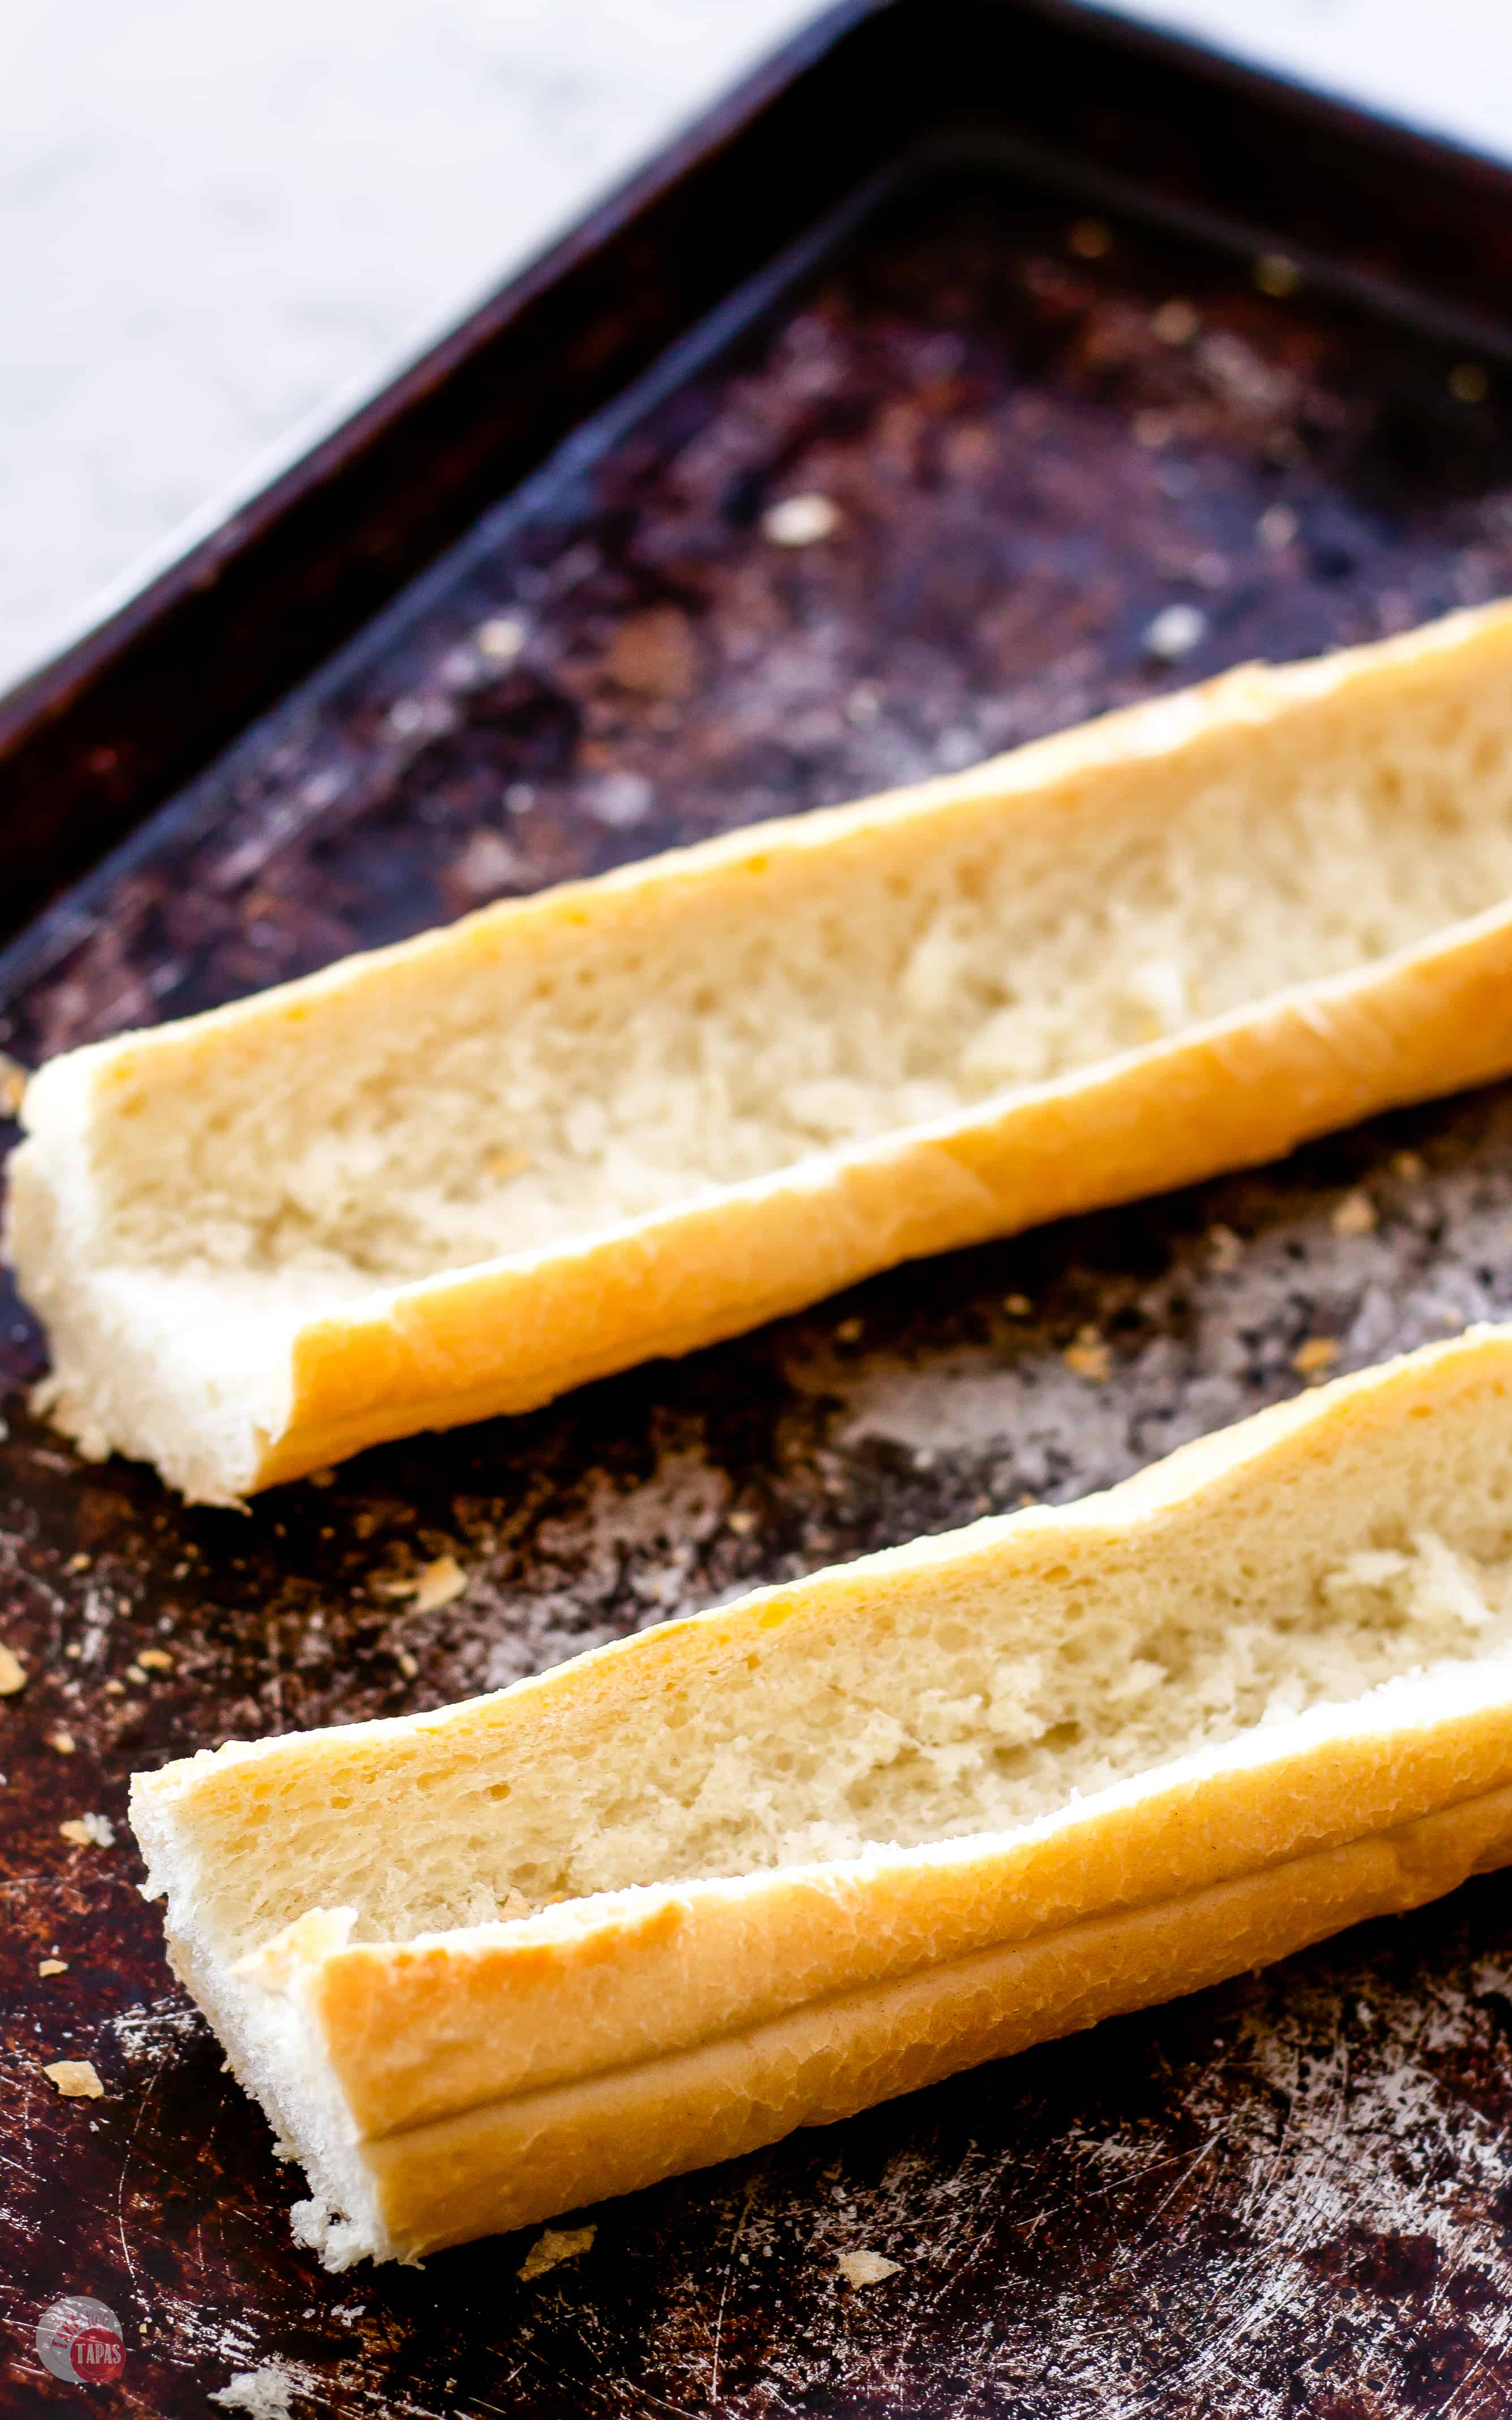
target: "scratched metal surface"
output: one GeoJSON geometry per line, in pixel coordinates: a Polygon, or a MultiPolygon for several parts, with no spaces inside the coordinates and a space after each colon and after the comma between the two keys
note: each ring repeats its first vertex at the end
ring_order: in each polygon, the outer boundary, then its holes
{"type": "MultiPolygon", "coordinates": [[[[40,1346],[13,1303],[0,1311],[8,1430],[0,1450],[0,1632],[30,1677],[3,1705],[6,2067],[0,2118],[0,2412],[27,2415],[69,2402],[31,2351],[36,2315],[59,2291],[99,2294],[121,2316],[128,2357],[111,2409],[178,2420],[239,2373],[271,2367],[298,2414],[1152,2414],[1489,2415],[1512,2400],[1512,1882],[1487,1880],[1415,1918],[1370,1927],[1275,1970],[584,2216],[592,2247],[522,2282],[528,2237],[472,2245],[412,2271],[326,2278],[292,2248],[284,2215],[300,2190],[163,1967],[121,1816],[128,1771],[211,1740],[440,1703],[716,1596],[1033,1497],[1070,1497],[1295,1388],[1297,1347],[1325,1335],[1351,1367],[1512,1304],[1512,1090],[1386,1119],[1261,1173],[898,1273],[739,1343],[587,1390],[531,1419],[392,1447],[234,1514],[182,1510],[142,1469],[82,1466],[23,1408],[40,1346]],[[402,1584],[442,1553],[466,1575],[461,1595],[418,1613],[402,1584]],[[63,2102],[40,2071],[61,2055],[93,2059],[104,2097],[63,2102]],[[845,2285],[837,2259],[863,2248],[898,2264],[873,2285],[845,2285]],[[92,1811],[116,1825],[115,1844],[70,1845],[59,1823],[92,1811]],[[1090,1325],[1100,1357],[1063,1356],[1090,1325]]],[[[729,825],[949,765],[1256,652],[1281,657],[1370,634],[1512,586],[1512,437],[1498,396],[1417,336],[1257,290],[1247,262],[1196,254],[999,184],[913,194],[525,518],[499,517],[373,644],[255,733],[8,1010],[0,1042],[23,1058],[224,998],[481,901],[729,825]],[[768,504],[802,492],[832,501],[833,535],[790,551],[763,535],[768,504]],[[1179,668],[1148,652],[1150,617],[1174,601],[1199,611],[1202,636],[1179,668]]]]}

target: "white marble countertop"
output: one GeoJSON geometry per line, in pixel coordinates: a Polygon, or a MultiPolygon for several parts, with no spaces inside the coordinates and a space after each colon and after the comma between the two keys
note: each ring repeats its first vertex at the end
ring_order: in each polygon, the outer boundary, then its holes
{"type": "MultiPolygon", "coordinates": [[[[204,0],[7,0],[0,47],[0,687],[52,652],[236,493],[245,491],[533,251],[811,11],[808,0],[260,0],[250,9],[206,6],[204,0]]],[[[1512,156],[1512,0],[1126,0],[1127,11],[1190,31],[1482,147],[1512,156]]]]}

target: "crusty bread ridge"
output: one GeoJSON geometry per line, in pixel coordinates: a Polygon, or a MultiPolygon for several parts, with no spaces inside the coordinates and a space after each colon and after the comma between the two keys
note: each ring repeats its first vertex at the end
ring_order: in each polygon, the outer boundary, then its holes
{"type": "Polygon", "coordinates": [[[131,1810],[176,1964],[313,2185],[298,2224],[329,2260],[416,2256],[753,2147],[995,2055],[1220,1978],[1371,1914],[1409,1906],[1512,1856],[1512,1329],[1486,1328],[1313,1392],[1182,1450],[1103,1496],[977,1524],[640,1634],[491,1697],[412,1717],[224,1747],[135,1778],[131,1810]]]}
{"type": "Polygon", "coordinates": [[[189,1497],[226,1502],[390,1436],[523,1407],[649,1355],[690,1351],[900,1261],[1257,1160],[1384,1106],[1476,1082],[1512,1067],[1512,608],[1498,604],[1376,645],[1279,670],[1252,667],[889,798],[768,825],[483,913],[204,1016],[68,1053],[33,1078],[12,1168],[8,1242],[23,1291],[49,1326],[54,1416],[86,1447],[148,1457],[189,1497]]]}

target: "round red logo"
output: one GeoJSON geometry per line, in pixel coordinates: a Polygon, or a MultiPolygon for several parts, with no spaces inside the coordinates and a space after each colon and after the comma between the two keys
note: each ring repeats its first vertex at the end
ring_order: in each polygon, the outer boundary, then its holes
{"type": "Polygon", "coordinates": [[[108,2305],[90,2296],[67,2296],[54,2303],[41,2316],[36,2331],[37,2351],[46,2370],[64,2382],[84,2384],[108,2383],[119,2377],[125,2362],[121,2324],[108,2305]]]}

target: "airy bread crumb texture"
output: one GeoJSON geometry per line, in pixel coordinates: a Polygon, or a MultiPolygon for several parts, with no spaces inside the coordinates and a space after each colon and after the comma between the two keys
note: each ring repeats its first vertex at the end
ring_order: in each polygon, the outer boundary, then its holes
{"type": "Polygon", "coordinates": [[[196,1916],[223,1958],[244,1955],[311,1908],[356,1910],[351,1938],[396,1940],[483,1923],[640,1885],[733,1876],[1019,1828],[1100,1792],[1266,1727],[1395,1685],[1405,1706],[1432,1668],[1512,1656],[1512,1404],[1498,1392],[1338,1440],[1328,1465],[1285,1488],[1257,1474],[1217,1516],[1162,1536],[1163,1514],[1119,1526],[1119,1495],[982,1523],[679,1625],[691,1652],[649,1654],[638,1640],[613,1691],[574,1684],[613,1672],[616,1649],[419,1725],[356,1728],[349,1758],[323,1763],[318,1790],[298,1753],[269,1759],[216,1828],[195,1886],[196,1916]]]}
{"type": "Polygon", "coordinates": [[[240,1064],[234,1050],[203,1065],[203,1078],[121,1100],[100,1177],[121,1260],[168,1276],[233,1275],[279,1316],[372,1288],[565,1241],[792,1165],[807,1156],[946,1116],[1212,1019],[1286,987],[1359,968],[1512,895],[1512,780],[1504,682],[1475,691],[1399,701],[1374,729],[1321,713],[1314,745],[1275,766],[1266,729],[1241,733],[1220,758],[1085,785],[1044,817],[982,783],[922,856],[906,820],[848,850],[788,852],[689,912],[675,890],[640,904],[634,915],[553,930],[550,947],[481,953],[454,984],[326,1006],[315,1035],[301,1019],[240,1064]]]}

